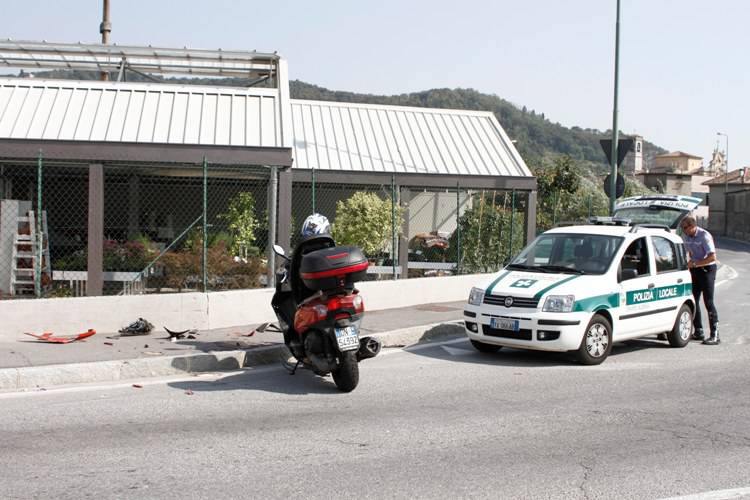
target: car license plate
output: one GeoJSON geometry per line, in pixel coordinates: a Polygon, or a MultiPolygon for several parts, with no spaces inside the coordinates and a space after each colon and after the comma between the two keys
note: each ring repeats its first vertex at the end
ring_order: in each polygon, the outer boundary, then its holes
{"type": "Polygon", "coordinates": [[[518,320],[514,320],[502,318],[493,317],[491,320],[491,324],[490,326],[494,329],[508,330],[516,332],[519,331],[519,324],[518,320]]]}
{"type": "Polygon", "coordinates": [[[335,333],[340,351],[344,351],[355,350],[359,348],[359,341],[357,327],[351,324],[350,326],[342,328],[335,328],[335,333]]]}

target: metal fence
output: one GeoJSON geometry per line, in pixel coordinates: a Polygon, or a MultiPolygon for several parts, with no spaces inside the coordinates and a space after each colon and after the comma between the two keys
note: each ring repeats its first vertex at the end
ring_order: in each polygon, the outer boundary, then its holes
{"type": "MultiPolygon", "coordinates": [[[[269,169],[253,167],[228,167],[199,162],[193,165],[105,165],[102,263],[104,295],[191,291],[210,291],[260,287],[266,284],[268,228],[268,200],[269,169]]],[[[0,297],[5,298],[28,297],[58,297],[86,295],[88,282],[89,166],[72,163],[48,162],[40,158],[37,163],[0,164],[0,297]]]]}
{"type": "Polygon", "coordinates": [[[292,207],[293,235],[299,234],[299,226],[307,215],[317,211],[330,219],[336,243],[360,246],[370,262],[368,272],[370,279],[392,279],[404,277],[446,276],[455,274],[496,271],[525,245],[525,213],[528,196],[520,192],[494,190],[475,190],[462,188],[432,189],[399,186],[385,177],[381,185],[366,185],[299,182],[293,184],[292,207]]]}
{"type": "MultiPolygon", "coordinates": [[[[269,223],[272,182],[271,169],[262,167],[231,167],[198,160],[190,164],[103,164],[103,234],[101,268],[104,295],[247,289],[268,286],[269,269],[269,223]]],[[[386,175],[380,184],[320,183],[313,180],[292,183],[292,219],[279,221],[280,227],[288,223],[292,247],[297,243],[300,227],[306,216],[316,211],[329,217],[337,243],[361,246],[370,262],[369,279],[378,280],[497,271],[524,247],[526,231],[525,214],[529,198],[526,192],[467,188],[460,185],[441,189],[397,185],[394,178],[386,175]]],[[[0,163],[0,298],[87,296],[89,284],[90,165],[72,162],[46,161],[41,157],[35,162],[0,163]]],[[[554,205],[540,203],[540,219],[544,219],[543,207],[552,207],[551,219],[555,220],[554,205]]]]}

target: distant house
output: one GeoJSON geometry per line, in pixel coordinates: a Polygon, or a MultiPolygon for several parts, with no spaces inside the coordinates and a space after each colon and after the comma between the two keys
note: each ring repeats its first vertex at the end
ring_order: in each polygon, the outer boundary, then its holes
{"type": "MultiPolygon", "coordinates": [[[[698,197],[704,200],[704,204],[697,209],[695,215],[700,219],[707,219],[709,210],[707,203],[708,189],[703,183],[715,176],[703,164],[702,157],[680,151],[676,151],[655,156],[651,168],[640,175],[643,183],[649,188],[662,193],[675,194],[698,197]]],[[[711,166],[716,165],[712,159],[711,166]]]]}

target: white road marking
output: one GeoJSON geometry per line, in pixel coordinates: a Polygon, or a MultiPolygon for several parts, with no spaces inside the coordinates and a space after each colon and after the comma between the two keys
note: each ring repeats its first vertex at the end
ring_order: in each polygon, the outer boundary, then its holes
{"type": "Polygon", "coordinates": [[[398,353],[419,351],[425,349],[434,347],[465,342],[469,341],[467,337],[461,337],[461,338],[438,342],[418,344],[402,347],[385,347],[377,357],[398,353]]]}
{"type": "Polygon", "coordinates": [[[746,488],[741,488],[721,490],[706,491],[701,493],[677,497],[672,497],[661,500],[720,500],[735,499],[750,496],[750,487],[744,487],[746,488]]]}
{"type": "Polygon", "coordinates": [[[721,286],[722,285],[731,280],[736,279],[739,275],[737,271],[733,268],[727,265],[724,266],[728,269],[729,275],[727,278],[715,283],[715,287],[721,286]]]}

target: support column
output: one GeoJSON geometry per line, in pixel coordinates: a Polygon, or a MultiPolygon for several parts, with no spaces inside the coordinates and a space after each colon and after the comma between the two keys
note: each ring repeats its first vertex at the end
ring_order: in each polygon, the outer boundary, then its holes
{"type": "Polygon", "coordinates": [[[283,247],[287,253],[291,251],[291,236],[293,229],[292,224],[292,199],[293,177],[291,169],[285,169],[278,172],[278,213],[277,236],[276,240],[277,244],[283,247]]]}
{"type": "Polygon", "coordinates": [[[537,198],[537,190],[528,191],[527,198],[526,216],[524,222],[525,246],[535,239],[536,235],[536,220],[537,198]]]}
{"type": "Polygon", "coordinates": [[[88,296],[100,296],[103,292],[103,259],[104,205],[104,172],[102,164],[90,164],[89,170],[88,215],[88,231],[87,238],[88,252],[86,292],[88,296]]]}
{"type": "Polygon", "coordinates": [[[128,204],[127,208],[128,212],[128,238],[131,239],[141,233],[140,224],[140,176],[136,175],[131,175],[128,180],[128,204]]]}
{"type": "Polygon", "coordinates": [[[408,255],[409,251],[408,247],[409,241],[410,201],[411,202],[412,195],[411,191],[407,188],[402,187],[400,193],[401,205],[404,211],[401,231],[403,231],[399,238],[399,250],[398,261],[402,271],[399,277],[401,279],[408,279],[408,255]]]}
{"type": "Polygon", "coordinates": [[[278,196],[278,167],[271,165],[270,170],[267,202],[268,222],[268,229],[267,254],[268,260],[267,279],[267,287],[271,288],[275,286],[275,275],[276,267],[275,260],[276,256],[273,247],[276,243],[278,196]]]}

